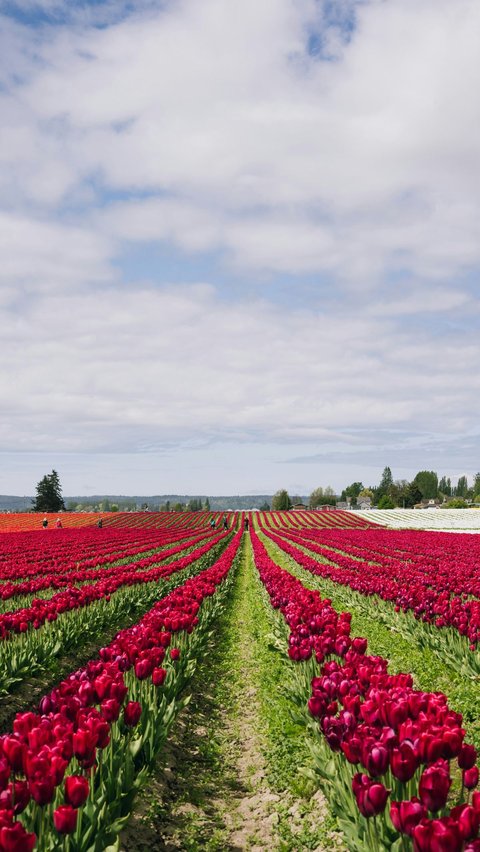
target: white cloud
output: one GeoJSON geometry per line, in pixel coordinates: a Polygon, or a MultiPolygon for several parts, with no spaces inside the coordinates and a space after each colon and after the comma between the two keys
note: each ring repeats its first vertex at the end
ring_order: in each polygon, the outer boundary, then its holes
{"type": "Polygon", "coordinates": [[[3,423],[2,446],[14,450],[28,447],[39,451],[46,442],[60,450],[140,449],[143,443],[227,436],[238,439],[262,435],[277,440],[324,440],[329,433],[348,432],[351,427],[416,429],[415,424],[428,422],[437,406],[441,406],[443,430],[471,427],[479,418],[478,402],[471,405],[471,392],[478,394],[479,380],[464,372],[477,350],[472,341],[439,349],[429,340],[414,347],[400,328],[362,313],[341,312],[324,315],[313,310],[289,311],[260,300],[226,305],[209,285],[157,288],[144,287],[133,292],[108,289],[46,294],[25,307],[21,321],[15,322],[15,313],[2,314],[2,327],[12,329],[5,352],[0,392],[8,416],[3,423]]]}
{"type": "MultiPolygon", "coordinates": [[[[187,247],[204,249],[219,241],[247,264],[287,269],[324,269],[323,241],[346,248],[326,257],[345,276],[351,268],[363,277],[378,276],[392,261],[391,253],[404,252],[408,262],[436,278],[478,261],[478,196],[480,108],[468,81],[479,77],[480,63],[475,34],[480,24],[480,8],[470,0],[433,0],[362,4],[357,7],[358,30],[338,62],[320,62],[306,56],[305,44],[315,5],[305,0],[268,0],[261,4],[248,0],[238,8],[217,0],[195,3],[191,0],[154,12],[150,10],[106,29],[65,31],[40,49],[47,63],[46,68],[30,67],[31,81],[20,89],[21,102],[37,122],[24,133],[36,133],[42,143],[38,158],[47,176],[27,180],[31,193],[48,201],[47,184],[53,198],[87,173],[102,174],[110,187],[166,191],[206,220],[214,214],[222,224],[198,240],[185,237],[187,247]],[[271,249],[259,256],[257,242],[277,242],[280,227],[291,230],[283,258],[273,258],[271,249]],[[304,230],[308,244],[302,266],[295,249],[296,229],[304,230]]],[[[31,145],[26,145],[25,157],[31,156],[31,145]]]]}

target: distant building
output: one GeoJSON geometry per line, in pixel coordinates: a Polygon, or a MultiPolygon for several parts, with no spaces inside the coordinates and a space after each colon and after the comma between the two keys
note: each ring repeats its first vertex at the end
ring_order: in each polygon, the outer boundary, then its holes
{"type": "Polygon", "coordinates": [[[292,511],[306,511],[307,509],[306,505],[302,503],[297,503],[292,506],[292,511]]]}
{"type": "Polygon", "coordinates": [[[370,498],[366,497],[357,500],[357,508],[361,510],[368,510],[372,508],[372,503],[370,498]]]}
{"type": "Polygon", "coordinates": [[[438,509],[441,504],[441,500],[434,498],[436,499],[430,498],[432,499],[427,499],[423,500],[419,503],[415,504],[414,509],[438,509]]]}

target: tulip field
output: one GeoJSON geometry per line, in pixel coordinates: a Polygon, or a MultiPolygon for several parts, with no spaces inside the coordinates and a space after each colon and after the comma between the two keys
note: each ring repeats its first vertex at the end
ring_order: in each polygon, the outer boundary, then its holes
{"type": "Polygon", "coordinates": [[[480,797],[477,749],[480,745],[480,537],[472,534],[384,528],[355,512],[299,512],[281,513],[115,513],[99,515],[64,513],[59,529],[54,515],[42,530],[42,515],[0,515],[0,850],[68,850],[82,852],[128,849],[257,849],[446,852],[480,852],[480,797]],[[164,757],[190,718],[192,725],[204,692],[213,690],[213,703],[200,729],[204,744],[214,740],[219,750],[214,768],[193,755],[196,776],[206,773],[205,786],[213,805],[192,797],[177,808],[170,779],[169,811],[150,802],[164,757]],[[238,777],[221,810],[220,767],[230,761],[238,777]],[[147,845],[130,826],[148,822],[155,827],[147,845]],[[175,831],[175,823],[188,811],[188,830],[175,831]],[[148,792],[151,810],[139,817],[148,792]],[[174,829],[166,840],[163,833],[166,820],[174,829]],[[224,719],[226,735],[215,739],[224,719]],[[260,760],[256,773],[244,769],[260,760]]]}

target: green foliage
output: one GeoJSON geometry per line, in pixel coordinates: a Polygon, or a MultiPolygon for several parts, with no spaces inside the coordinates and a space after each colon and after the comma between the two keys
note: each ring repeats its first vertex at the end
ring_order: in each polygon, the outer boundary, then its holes
{"type": "Polygon", "coordinates": [[[391,488],[393,484],[393,478],[392,473],[390,467],[386,466],[383,471],[381,480],[379,485],[375,493],[376,500],[379,501],[379,499],[385,495],[389,494],[391,488]]]}
{"type": "Polygon", "coordinates": [[[343,489],[341,496],[342,501],[346,501],[349,498],[352,504],[352,505],[356,505],[358,496],[364,489],[363,482],[355,482],[343,489]]]}
{"type": "Polygon", "coordinates": [[[468,490],[468,482],[467,477],[463,475],[459,477],[457,484],[455,488],[455,497],[466,497],[468,490]]]}
{"type": "Polygon", "coordinates": [[[450,500],[445,504],[444,503],[443,508],[454,509],[459,509],[468,508],[466,501],[459,497],[457,497],[450,500]]]}
{"type": "Polygon", "coordinates": [[[439,482],[439,486],[438,487],[439,493],[447,497],[452,495],[452,489],[450,477],[442,476],[439,482]]]}
{"type": "Polygon", "coordinates": [[[288,510],[292,507],[292,503],[290,497],[286,489],[279,489],[274,495],[272,499],[272,511],[283,511],[288,510]]]}
{"type": "Polygon", "coordinates": [[[266,501],[264,501],[259,508],[261,512],[262,511],[270,511],[270,504],[266,501]]]}
{"type": "Polygon", "coordinates": [[[435,499],[438,495],[439,486],[437,473],[434,471],[428,471],[424,470],[417,473],[413,481],[421,493],[423,499],[435,499]]]}
{"type": "Polygon", "coordinates": [[[309,508],[314,509],[321,505],[336,505],[336,497],[335,493],[331,487],[327,486],[326,488],[320,487],[316,488],[310,495],[309,500],[309,508]]]}
{"type": "Polygon", "coordinates": [[[65,510],[65,505],[62,496],[62,491],[57,471],[53,470],[50,474],[45,475],[36,486],[36,497],[33,506],[33,511],[40,512],[57,512],[65,510]]]}
{"type": "Polygon", "coordinates": [[[388,494],[383,494],[380,499],[377,506],[378,509],[395,509],[395,504],[388,494]]]}
{"type": "Polygon", "coordinates": [[[422,498],[422,493],[414,482],[413,482],[408,485],[405,496],[404,508],[413,508],[417,503],[421,502],[422,498]]]}

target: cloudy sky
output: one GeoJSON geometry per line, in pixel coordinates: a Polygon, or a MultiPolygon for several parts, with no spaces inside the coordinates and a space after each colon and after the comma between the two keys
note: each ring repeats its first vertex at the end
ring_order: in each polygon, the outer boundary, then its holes
{"type": "Polygon", "coordinates": [[[409,478],[424,467],[455,477],[480,470],[479,272],[480,264],[480,5],[476,0],[267,0],[0,0],[0,453],[0,493],[32,493],[38,479],[55,466],[66,494],[119,493],[255,493],[286,487],[293,493],[308,493],[319,484],[341,488],[355,479],[374,485],[388,464],[395,478],[409,478]]]}

